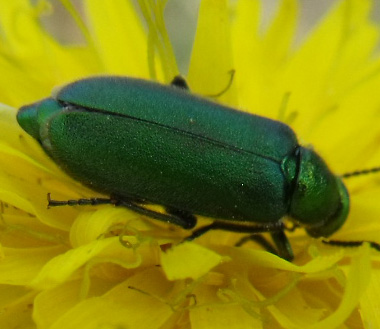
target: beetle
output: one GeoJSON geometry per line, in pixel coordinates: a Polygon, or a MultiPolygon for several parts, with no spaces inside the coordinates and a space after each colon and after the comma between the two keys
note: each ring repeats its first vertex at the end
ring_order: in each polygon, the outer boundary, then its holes
{"type": "Polygon", "coordinates": [[[196,229],[188,239],[193,239],[212,229],[218,229],[255,234],[265,232],[270,233],[281,257],[290,260],[294,257],[285,233],[286,227],[282,219],[288,215],[295,225],[304,227],[311,237],[329,237],[343,225],[349,213],[349,194],[341,178],[333,174],[324,161],[314,150],[300,145],[293,130],[284,123],[224,106],[190,93],[186,82],[177,76],[170,86],[131,77],[108,76],[87,78],[68,84],[51,97],[21,108],[17,115],[18,124],[40,143],[45,152],[65,171],[74,178],[92,189],[109,195],[110,199],[87,199],[63,201],[48,201],[51,206],[66,204],[111,203],[127,207],[142,214],[189,229],[196,227],[196,215],[214,218],[213,224],[196,229]],[[164,206],[166,213],[157,212],[146,208],[146,204],[158,204],[164,206]]]}

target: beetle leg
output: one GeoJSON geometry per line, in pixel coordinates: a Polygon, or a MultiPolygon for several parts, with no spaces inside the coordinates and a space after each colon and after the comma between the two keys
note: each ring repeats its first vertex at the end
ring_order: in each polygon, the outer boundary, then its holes
{"type": "Polygon", "coordinates": [[[171,85],[184,90],[190,90],[188,85],[186,81],[181,75],[178,75],[174,77],[170,84],[172,84],[171,85]]]}
{"type": "Polygon", "coordinates": [[[94,205],[112,204],[114,203],[112,199],[108,198],[92,198],[84,199],[84,198],[72,200],[63,200],[65,201],[51,199],[51,194],[49,193],[48,192],[47,197],[48,203],[47,208],[61,206],[75,206],[80,205],[78,206],[87,205],[91,205],[96,206],[94,205]]]}
{"type": "Polygon", "coordinates": [[[257,243],[263,247],[267,251],[289,261],[293,260],[294,256],[291,246],[284,232],[285,231],[279,231],[275,232],[271,232],[271,235],[276,248],[262,235],[254,234],[244,237],[237,242],[234,246],[240,246],[244,244],[249,241],[253,241],[257,243]]]}
{"type": "Polygon", "coordinates": [[[271,236],[277,248],[278,252],[278,254],[280,257],[289,261],[292,261],[294,257],[293,251],[288,239],[284,231],[279,231],[277,232],[271,232],[271,236]]]}
{"type": "Polygon", "coordinates": [[[267,251],[273,254],[278,255],[278,253],[275,248],[263,235],[259,234],[255,234],[251,235],[245,236],[238,241],[235,245],[235,246],[239,247],[250,241],[253,241],[260,245],[267,251]]]}
{"type": "Polygon", "coordinates": [[[57,200],[52,200],[49,192],[47,195],[48,203],[48,207],[65,206],[77,206],[90,205],[94,206],[96,205],[111,204],[117,206],[122,206],[130,209],[136,212],[149,217],[169,223],[177,225],[185,229],[191,229],[196,226],[197,221],[195,216],[183,211],[171,209],[168,210],[168,214],[162,213],[146,208],[138,203],[145,203],[145,200],[135,199],[126,199],[128,198],[119,199],[117,196],[109,198],[93,198],[61,201],[57,200]]]}
{"type": "Polygon", "coordinates": [[[194,215],[189,212],[175,208],[167,207],[165,209],[167,213],[174,216],[179,217],[185,222],[187,223],[186,227],[182,226],[182,227],[187,229],[191,229],[195,227],[197,223],[197,219],[194,215]]]}
{"type": "Polygon", "coordinates": [[[261,234],[259,233],[272,232],[283,231],[285,228],[284,224],[281,221],[263,224],[249,225],[240,224],[218,221],[216,221],[211,224],[200,228],[195,230],[190,236],[185,239],[187,241],[191,241],[196,238],[197,238],[211,230],[223,230],[242,233],[261,234]]]}
{"type": "Polygon", "coordinates": [[[134,200],[126,199],[118,200],[115,203],[116,206],[123,206],[143,215],[165,222],[173,224],[181,227],[185,229],[191,229],[195,226],[197,221],[195,217],[184,212],[179,211],[175,212],[171,210],[170,213],[165,214],[144,207],[138,204],[134,200]]]}

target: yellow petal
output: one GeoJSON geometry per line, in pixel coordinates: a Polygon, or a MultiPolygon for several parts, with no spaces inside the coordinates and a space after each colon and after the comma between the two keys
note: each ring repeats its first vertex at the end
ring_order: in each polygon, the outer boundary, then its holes
{"type": "Polygon", "coordinates": [[[207,303],[207,298],[214,294],[214,293],[210,287],[204,287],[201,291],[197,292],[197,301],[200,305],[206,303],[207,306],[195,308],[190,310],[190,314],[191,328],[202,329],[216,328],[221,329],[238,329],[242,328],[247,329],[256,329],[263,328],[263,324],[260,318],[257,315],[257,318],[253,317],[249,314],[239,305],[226,305],[214,303],[207,303]]]}
{"type": "Polygon", "coordinates": [[[1,247],[0,277],[0,284],[6,284],[23,286],[29,285],[33,279],[40,271],[49,260],[64,252],[66,248],[63,246],[56,246],[52,247],[30,248],[26,249],[1,247]]]}
{"type": "MultiPolygon", "coordinates": [[[[227,4],[225,0],[202,0],[200,8],[196,35],[193,46],[188,78],[191,89],[203,95],[210,95],[217,94],[226,88],[230,79],[230,71],[234,69],[230,37],[229,14],[227,4]]],[[[236,92],[234,82],[229,88],[219,99],[230,104],[236,104],[236,92]]]]}
{"type": "MultiPolygon", "coordinates": [[[[80,291],[81,293],[82,280],[75,280],[66,282],[54,288],[39,293],[35,299],[33,313],[33,317],[37,324],[38,328],[48,328],[53,324],[68,311],[82,301],[80,291]]],[[[92,297],[101,295],[108,291],[115,283],[111,281],[109,282],[96,278],[92,278],[91,290],[89,292],[88,297],[92,297]]]]}
{"type": "Polygon", "coordinates": [[[139,273],[112,289],[102,296],[89,298],[81,302],[57,319],[50,329],[73,328],[71,329],[114,328],[120,327],[125,328],[143,329],[150,328],[161,328],[171,315],[173,310],[167,305],[153,296],[158,295],[162,295],[171,287],[158,269],[150,269],[139,273]],[[141,291],[136,290],[132,288],[139,288],[141,291]]]}
{"type": "MultiPolygon", "coordinates": [[[[0,287],[1,300],[5,302],[0,305],[2,310],[0,320],[0,328],[26,328],[30,329],[35,328],[35,323],[32,317],[33,305],[34,300],[35,296],[35,292],[29,292],[24,289],[23,293],[18,298],[14,298],[12,301],[8,300],[6,294],[10,293],[8,288],[1,286],[0,287]]],[[[17,291],[17,288],[13,287],[12,288],[17,291]]]]}
{"type": "Polygon", "coordinates": [[[283,74],[283,70],[286,69],[287,61],[290,54],[290,47],[293,41],[296,22],[297,8],[297,3],[293,0],[286,0],[282,1],[276,17],[262,37],[259,32],[257,15],[259,12],[259,1],[239,0],[236,14],[239,18],[236,21],[233,27],[233,40],[235,65],[237,73],[236,79],[238,84],[239,96],[239,105],[246,111],[277,119],[279,118],[279,109],[284,96],[289,90],[281,83],[279,83],[279,77],[283,74]]]}
{"type": "Polygon", "coordinates": [[[190,278],[197,279],[209,272],[213,268],[219,264],[223,260],[222,256],[208,249],[194,243],[188,242],[173,247],[165,252],[161,252],[161,265],[166,275],[169,280],[176,280],[190,278]]]}
{"type": "Polygon", "coordinates": [[[89,0],[85,1],[85,7],[92,29],[92,36],[101,58],[104,72],[108,74],[122,74],[149,78],[147,61],[142,59],[147,57],[147,49],[146,36],[141,23],[132,2],[120,0],[115,0],[96,2],[89,0]]]}
{"type": "Polygon", "coordinates": [[[362,296],[368,286],[371,273],[371,264],[369,254],[369,245],[364,245],[352,260],[352,263],[349,267],[349,271],[347,275],[347,283],[342,300],[337,310],[331,315],[317,324],[310,326],[310,328],[316,329],[337,328],[351,313],[357,305],[361,296],[362,296]]]}
{"type": "Polygon", "coordinates": [[[368,288],[365,291],[360,301],[361,310],[360,312],[362,317],[363,323],[365,328],[376,328],[380,327],[380,314],[378,310],[379,306],[380,286],[380,273],[378,269],[372,269],[371,277],[368,288]]]}
{"type": "Polygon", "coordinates": [[[44,266],[30,285],[37,289],[45,289],[53,287],[64,282],[70,278],[73,274],[80,275],[77,270],[93,259],[105,262],[110,262],[115,261],[126,267],[136,267],[141,264],[141,260],[138,254],[134,253],[133,249],[122,246],[118,237],[101,239],[80,247],[67,251],[67,252],[50,259],[44,266]],[[122,262],[118,261],[122,253],[122,262]]]}

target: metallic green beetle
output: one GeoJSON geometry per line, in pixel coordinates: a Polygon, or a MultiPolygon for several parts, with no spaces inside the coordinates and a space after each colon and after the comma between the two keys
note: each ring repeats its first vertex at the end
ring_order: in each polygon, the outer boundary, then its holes
{"type": "MultiPolygon", "coordinates": [[[[196,225],[195,214],[215,218],[215,223],[194,231],[189,240],[211,229],[221,229],[248,233],[270,232],[281,256],[288,259],[292,259],[292,252],[284,233],[285,227],[282,220],[286,215],[290,216],[296,225],[303,226],[312,237],[328,237],[343,225],[349,213],[349,195],[341,179],[333,174],[318,154],[312,150],[299,145],[294,132],[283,123],[223,106],[189,93],[183,80],[177,79],[169,86],[138,79],[123,77],[98,77],[78,81],[68,85],[51,98],[21,108],[17,116],[20,126],[38,141],[49,156],[64,170],[79,181],[95,190],[111,196],[110,202],[125,206],[149,216],[190,229],[196,225]],[[166,208],[167,213],[157,213],[145,207],[147,203],[160,204],[166,208]]],[[[67,202],[52,201],[50,205],[82,203],[71,200],[67,202]]],[[[94,203],[103,201],[89,200],[94,203]]]]}

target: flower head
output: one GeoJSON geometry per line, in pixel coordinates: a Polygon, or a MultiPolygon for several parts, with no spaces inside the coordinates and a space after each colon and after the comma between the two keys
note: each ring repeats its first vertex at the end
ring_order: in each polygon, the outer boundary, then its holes
{"type": "MultiPolygon", "coordinates": [[[[111,205],[46,209],[48,192],[57,200],[104,197],[69,177],[45,154],[40,145],[22,130],[15,120],[18,107],[49,96],[53,88],[84,77],[108,74],[127,75],[168,83],[179,73],[163,19],[164,1],[139,1],[139,15],[129,0],[84,1],[85,21],[68,0],[60,0],[85,38],[85,45],[62,45],[41,26],[40,17],[53,9],[48,2],[42,0],[34,4],[24,0],[0,1],[0,58],[1,76],[0,109],[0,193],[1,207],[0,240],[0,263],[1,327],[62,328],[274,328],[301,328],[380,327],[377,312],[380,277],[375,265],[380,255],[367,244],[357,248],[333,247],[311,238],[301,229],[287,233],[296,258],[292,264],[264,250],[252,241],[240,247],[234,246],[242,234],[215,230],[192,242],[177,244],[190,234],[178,227],[147,218],[126,208],[111,205]]],[[[312,144],[334,172],[340,174],[358,169],[380,166],[378,119],[380,104],[377,89],[380,82],[380,60],[376,52],[380,29],[370,19],[372,0],[349,0],[338,2],[299,46],[294,44],[298,10],[298,0],[283,0],[269,26],[264,32],[260,31],[260,1],[240,0],[233,5],[225,1],[203,0],[200,7],[198,23],[187,80],[192,91],[201,95],[215,95],[229,88],[214,100],[245,111],[285,122],[293,128],[302,144],[312,144]],[[236,74],[228,85],[232,69],[236,74]]],[[[334,240],[379,241],[379,176],[373,175],[347,180],[351,206],[348,222],[332,236],[334,240]]],[[[200,218],[200,226],[209,223],[210,219],[200,218]]],[[[154,211],[162,211],[160,205],[155,205],[154,211]]]]}

